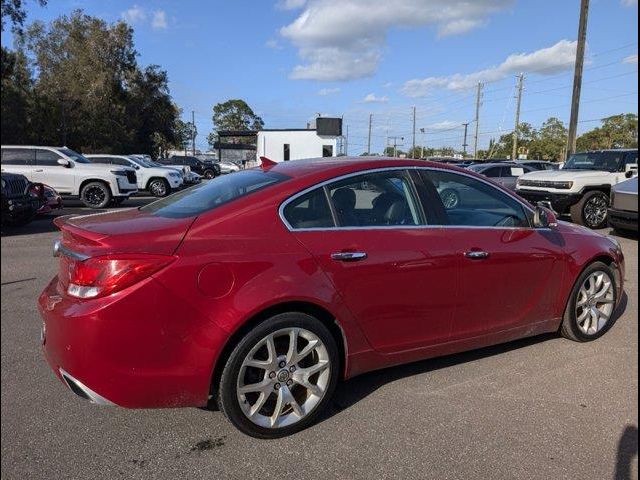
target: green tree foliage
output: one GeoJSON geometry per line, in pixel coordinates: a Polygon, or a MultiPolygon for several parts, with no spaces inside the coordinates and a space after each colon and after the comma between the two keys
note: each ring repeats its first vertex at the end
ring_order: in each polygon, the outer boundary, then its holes
{"type": "MultiPolygon", "coordinates": [[[[214,130],[208,134],[208,144],[213,147],[214,143],[218,140],[218,131],[227,130],[258,130],[264,128],[264,122],[261,117],[257,115],[245,101],[240,99],[232,99],[225,102],[214,105],[212,119],[214,126],[214,130]]],[[[247,137],[234,137],[232,141],[236,143],[244,143],[252,140],[247,137]]]]}
{"type": "MultiPolygon", "coordinates": [[[[1,20],[0,29],[4,32],[5,24],[5,20],[8,19],[12,26],[12,30],[17,33],[21,33],[23,24],[26,17],[23,0],[0,0],[0,8],[1,20]]],[[[41,6],[47,5],[47,0],[37,0],[37,3],[41,6]]]]}
{"type": "Polygon", "coordinates": [[[638,118],[636,114],[621,114],[608,117],[602,120],[602,125],[593,129],[578,137],[577,142],[577,151],[617,148],[638,148],[638,142],[637,136],[638,128],[638,118]]]}
{"type": "Polygon", "coordinates": [[[176,120],[179,114],[169,95],[167,74],[156,65],[140,68],[137,63],[132,28],[123,22],[109,24],[100,19],[86,15],[81,11],[75,11],[69,16],[61,16],[48,25],[38,21],[26,29],[15,53],[10,52],[15,60],[12,68],[5,68],[5,55],[3,51],[2,80],[2,121],[3,143],[64,144],[86,153],[95,152],[116,153],[139,152],[156,154],[158,148],[174,144],[176,140],[176,120]],[[11,126],[3,113],[23,104],[25,108],[17,109],[11,121],[30,128],[9,128],[5,137],[5,127],[11,126]],[[37,77],[30,70],[25,58],[30,58],[37,77]],[[4,91],[17,92],[7,99],[4,91]]]}

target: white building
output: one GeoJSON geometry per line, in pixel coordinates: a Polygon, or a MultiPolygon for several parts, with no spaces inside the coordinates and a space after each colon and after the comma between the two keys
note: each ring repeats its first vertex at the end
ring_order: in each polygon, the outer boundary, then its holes
{"type": "Polygon", "coordinates": [[[273,129],[261,130],[257,132],[256,155],[257,162],[262,155],[276,162],[309,158],[328,157],[337,156],[337,142],[341,132],[341,121],[339,129],[325,129],[326,135],[319,134],[319,129],[273,129]]]}

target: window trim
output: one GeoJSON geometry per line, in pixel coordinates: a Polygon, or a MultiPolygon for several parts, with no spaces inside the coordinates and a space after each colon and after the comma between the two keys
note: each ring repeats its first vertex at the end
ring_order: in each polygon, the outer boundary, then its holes
{"type": "MultiPolygon", "coordinates": [[[[464,172],[434,167],[408,166],[400,166],[396,167],[389,167],[366,169],[332,178],[315,184],[300,191],[290,196],[281,203],[278,209],[279,218],[290,232],[302,232],[366,230],[386,230],[393,229],[397,230],[414,229],[434,229],[505,230],[515,231],[522,230],[548,230],[552,228],[537,228],[532,226],[530,215],[534,215],[534,209],[527,203],[515,195],[501,189],[492,182],[471,174],[464,172]],[[421,170],[452,173],[468,177],[481,182],[509,196],[521,205],[529,222],[529,226],[508,227],[494,226],[437,225],[403,225],[373,226],[345,226],[302,228],[293,228],[284,216],[284,208],[295,199],[317,188],[324,188],[326,196],[326,186],[334,182],[365,174],[390,171],[404,170],[409,172],[413,170],[421,170]]],[[[426,221],[424,209],[420,196],[414,192],[419,203],[419,207],[426,221]]],[[[411,175],[409,175],[412,185],[414,181],[411,175]]],[[[330,208],[332,208],[331,202],[329,202],[330,208]]]]}

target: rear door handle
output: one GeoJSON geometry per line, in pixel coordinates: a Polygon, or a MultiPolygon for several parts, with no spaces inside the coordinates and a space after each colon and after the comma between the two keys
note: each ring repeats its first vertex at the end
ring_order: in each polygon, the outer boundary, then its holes
{"type": "Polygon", "coordinates": [[[339,261],[350,262],[363,260],[367,258],[367,253],[363,252],[338,252],[331,254],[332,260],[339,261]]]}
{"type": "Polygon", "coordinates": [[[489,253],[484,251],[469,251],[464,253],[465,257],[472,259],[485,259],[489,257],[489,253]]]}

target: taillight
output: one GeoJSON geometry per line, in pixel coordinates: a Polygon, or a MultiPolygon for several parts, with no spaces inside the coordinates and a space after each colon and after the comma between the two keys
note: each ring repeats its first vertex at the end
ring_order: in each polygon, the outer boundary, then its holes
{"type": "Polygon", "coordinates": [[[71,296],[79,298],[93,298],[102,297],[124,289],[149,277],[168,265],[176,258],[172,256],[147,254],[112,254],[103,256],[93,257],[82,261],[68,258],[64,259],[66,274],[67,293],[71,296]]]}

